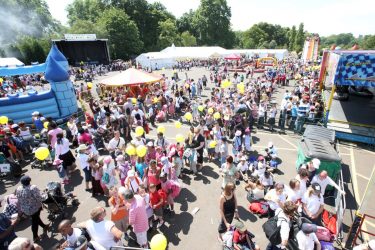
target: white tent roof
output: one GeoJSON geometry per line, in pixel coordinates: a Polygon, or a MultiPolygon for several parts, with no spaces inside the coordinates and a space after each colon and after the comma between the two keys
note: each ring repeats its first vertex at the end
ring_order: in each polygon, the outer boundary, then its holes
{"type": "Polygon", "coordinates": [[[0,67],[9,67],[24,66],[24,65],[25,64],[16,58],[13,57],[9,58],[0,58],[0,67]]]}
{"type": "Polygon", "coordinates": [[[160,52],[167,54],[171,57],[176,59],[183,58],[209,58],[211,55],[216,54],[223,55],[227,54],[227,50],[221,47],[216,46],[210,47],[175,47],[173,44],[170,48],[169,46],[160,52]]]}

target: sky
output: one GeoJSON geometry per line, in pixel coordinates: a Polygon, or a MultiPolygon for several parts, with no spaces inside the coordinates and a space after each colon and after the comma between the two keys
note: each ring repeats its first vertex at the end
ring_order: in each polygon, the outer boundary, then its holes
{"type": "MultiPolygon", "coordinates": [[[[295,24],[298,28],[299,23],[303,22],[306,30],[312,33],[318,33],[322,36],[341,33],[352,33],[356,36],[370,34],[375,34],[375,0],[227,0],[229,6],[231,7],[232,15],[231,23],[234,30],[245,30],[259,22],[266,22],[283,26],[290,27],[295,24]]],[[[179,17],[190,9],[194,10],[198,8],[200,0],[146,0],[149,2],[161,2],[174,16],[179,17]]],[[[67,23],[67,14],[65,10],[66,6],[74,1],[72,0],[46,0],[48,4],[53,17],[65,24],[67,23]]]]}

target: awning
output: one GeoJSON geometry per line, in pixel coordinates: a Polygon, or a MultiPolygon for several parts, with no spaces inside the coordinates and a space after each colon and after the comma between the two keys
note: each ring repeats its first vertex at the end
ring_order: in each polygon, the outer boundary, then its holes
{"type": "Polygon", "coordinates": [[[242,58],[240,56],[233,54],[231,54],[227,56],[224,58],[227,60],[239,60],[242,58]]]}
{"type": "Polygon", "coordinates": [[[101,83],[107,86],[117,87],[124,86],[133,86],[137,85],[154,83],[159,81],[162,80],[162,76],[147,73],[147,72],[132,68],[130,68],[125,71],[119,74],[109,78],[105,79],[102,80],[101,83]]]}
{"type": "Polygon", "coordinates": [[[337,85],[366,86],[364,87],[375,87],[375,53],[358,53],[354,52],[350,54],[342,54],[340,57],[334,79],[334,83],[337,85]]]}

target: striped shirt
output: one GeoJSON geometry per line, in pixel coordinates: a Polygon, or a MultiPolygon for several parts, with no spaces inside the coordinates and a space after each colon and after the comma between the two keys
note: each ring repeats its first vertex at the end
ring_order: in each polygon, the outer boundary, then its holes
{"type": "Polygon", "coordinates": [[[148,218],[146,210],[146,205],[145,201],[141,196],[137,195],[136,194],[129,210],[129,224],[133,226],[133,231],[136,233],[146,232],[149,229],[148,218]]]}
{"type": "Polygon", "coordinates": [[[298,108],[297,113],[299,117],[305,117],[307,114],[309,110],[309,106],[311,105],[307,104],[301,103],[303,104],[300,104],[298,108]]]}

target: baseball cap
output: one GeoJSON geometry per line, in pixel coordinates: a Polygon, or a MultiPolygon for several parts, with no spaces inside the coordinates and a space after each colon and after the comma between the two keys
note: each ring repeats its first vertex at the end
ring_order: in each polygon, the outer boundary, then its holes
{"type": "Polygon", "coordinates": [[[313,183],[311,186],[314,191],[318,191],[321,192],[321,186],[317,183],[313,183]]]}

